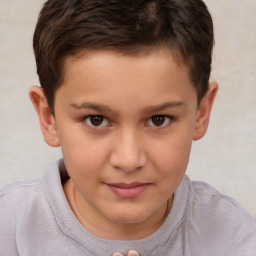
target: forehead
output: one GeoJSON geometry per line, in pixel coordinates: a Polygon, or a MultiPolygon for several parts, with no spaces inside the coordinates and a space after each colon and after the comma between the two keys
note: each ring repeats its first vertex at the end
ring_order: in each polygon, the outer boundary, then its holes
{"type": "Polygon", "coordinates": [[[146,54],[132,55],[128,55],[111,51],[92,51],[80,54],[78,57],[70,57],[65,60],[64,67],[64,76],[63,83],[59,90],[64,97],[69,101],[81,102],[89,98],[94,101],[100,101],[104,100],[106,104],[113,104],[122,98],[122,102],[137,101],[153,101],[159,98],[159,101],[167,101],[167,99],[175,101],[183,101],[195,96],[195,91],[189,76],[189,72],[187,66],[178,62],[170,49],[159,49],[146,54]]]}
{"type": "MultiPolygon", "coordinates": [[[[141,49],[136,49],[129,51],[99,50],[82,50],[78,52],[74,55],[66,57],[63,62],[63,74],[64,82],[61,84],[66,84],[67,80],[71,78],[74,74],[78,67],[84,70],[84,72],[88,71],[88,72],[92,69],[96,69],[103,74],[106,71],[117,71],[123,68],[125,68],[124,72],[128,73],[134,69],[139,68],[140,73],[144,69],[148,68],[153,70],[168,69],[173,71],[182,70],[189,75],[189,68],[180,57],[180,55],[173,51],[169,48],[160,46],[156,48],[145,47],[141,49]]],[[[109,76],[112,74],[109,72],[109,76]]]]}
{"type": "Polygon", "coordinates": [[[172,50],[171,48],[165,45],[159,45],[155,46],[140,46],[142,47],[137,46],[131,47],[133,46],[128,46],[127,48],[123,48],[119,49],[119,48],[114,49],[110,48],[96,49],[86,49],[79,50],[70,55],[64,58],[63,65],[63,69],[64,77],[69,67],[78,61],[84,60],[83,61],[87,60],[90,64],[97,60],[101,62],[105,59],[111,59],[116,61],[137,61],[142,60],[146,61],[154,58],[155,59],[169,60],[170,62],[174,62],[179,66],[184,66],[184,68],[189,68],[186,62],[181,55],[179,51],[172,50]]]}

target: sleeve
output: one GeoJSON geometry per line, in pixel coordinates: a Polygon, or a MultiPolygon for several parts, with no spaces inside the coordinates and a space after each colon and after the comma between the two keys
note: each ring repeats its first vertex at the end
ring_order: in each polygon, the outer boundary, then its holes
{"type": "Polygon", "coordinates": [[[0,194],[0,256],[5,256],[9,255],[14,256],[18,256],[17,248],[16,243],[16,223],[15,210],[12,204],[6,200],[5,196],[4,194],[0,194]]]}
{"type": "Polygon", "coordinates": [[[236,228],[233,233],[234,236],[232,249],[230,255],[235,256],[256,256],[256,224],[252,217],[250,222],[248,221],[244,227],[241,220],[239,227],[236,228]]]}

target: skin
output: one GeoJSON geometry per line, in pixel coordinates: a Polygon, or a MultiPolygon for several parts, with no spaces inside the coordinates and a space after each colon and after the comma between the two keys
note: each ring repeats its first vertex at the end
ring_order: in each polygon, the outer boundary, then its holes
{"type": "MultiPolygon", "coordinates": [[[[138,252],[133,250],[130,250],[127,255],[128,256],[139,256],[138,252]]],[[[113,256],[125,256],[119,252],[117,252],[112,255],[113,256]]]]}
{"type": "Polygon", "coordinates": [[[70,178],[64,185],[64,191],[72,210],[82,225],[96,236],[107,239],[126,240],[142,239],[154,233],[162,224],[171,208],[173,196],[185,173],[189,159],[192,141],[202,138],[207,130],[212,106],[218,87],[214,82],[209,84],[209,90],[198,106],[196,91],[189,78],[187,66],[177,63],[169,49],[160,49],[146,55],[130,56],[104,51],[90,52],[77,59],[71,58],[66,59],[64,69],[64,80],[62,85],[57,91],[55,96],[54,117],[51,113],[42,89],[38,87],[31,87],[30,96],[38,115],[42,131],[46,142],[53,147],[61,146],[64,160],[70,178]],[[104,117],[99,123],[95,126],[95,119],[90,118],[91,114],[104,117]]]}

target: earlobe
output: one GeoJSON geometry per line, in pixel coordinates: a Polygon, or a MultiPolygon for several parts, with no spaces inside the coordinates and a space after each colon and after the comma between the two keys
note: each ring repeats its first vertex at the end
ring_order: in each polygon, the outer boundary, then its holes
{"type": "Polygon", "coordinates": [[[206,94],[201,101],[200,105],[199,105],[196,123],[195,130],[193,138],[193,140],[198,140],[202,138],[205,134],[207,130],[210,118],[211,111],[218,89],[218,84],[215,82],[213,82],[209,84],[209,88],[206,94]]]}
{"type": "Polygon", "coordinates": [[[45,96],[44,91],[41,87],[35,86],[33,86],[29,91],[29,95],[32,102],[36,111],[38,116],[41,129],[45,140],[47,144],[53,147],[57,147],[60,146],[56,128],[56,122],[54,117],[51,112],[47,102],[47,100],[45,96]]]}

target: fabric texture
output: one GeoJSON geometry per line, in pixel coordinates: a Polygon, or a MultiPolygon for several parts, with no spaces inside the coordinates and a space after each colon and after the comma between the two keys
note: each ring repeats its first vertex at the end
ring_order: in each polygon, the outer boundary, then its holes
{"type": "Polygon", "coordinates": [[[114,252],[119,251],[126,255],[128,250],[133,249],[139,252],[141,256],[256,256],[256,224],[251,215],[235,201],[219,192],[214,188],[203,182],[193,182],[185,175],[179,187],[175,193],[172,209],[162,226],[153,234],[145,239],[128,241],[108,240],[101,239],[88,232],[77,220],[69,206],[62,188],[62,184],[68,177],[63,161],[59,160],[49,168],[42,180],[24,182],[7,186],[0,190],[0,256],[55,256],[59,255],[82,256],[111,256],[114,252]]]}

